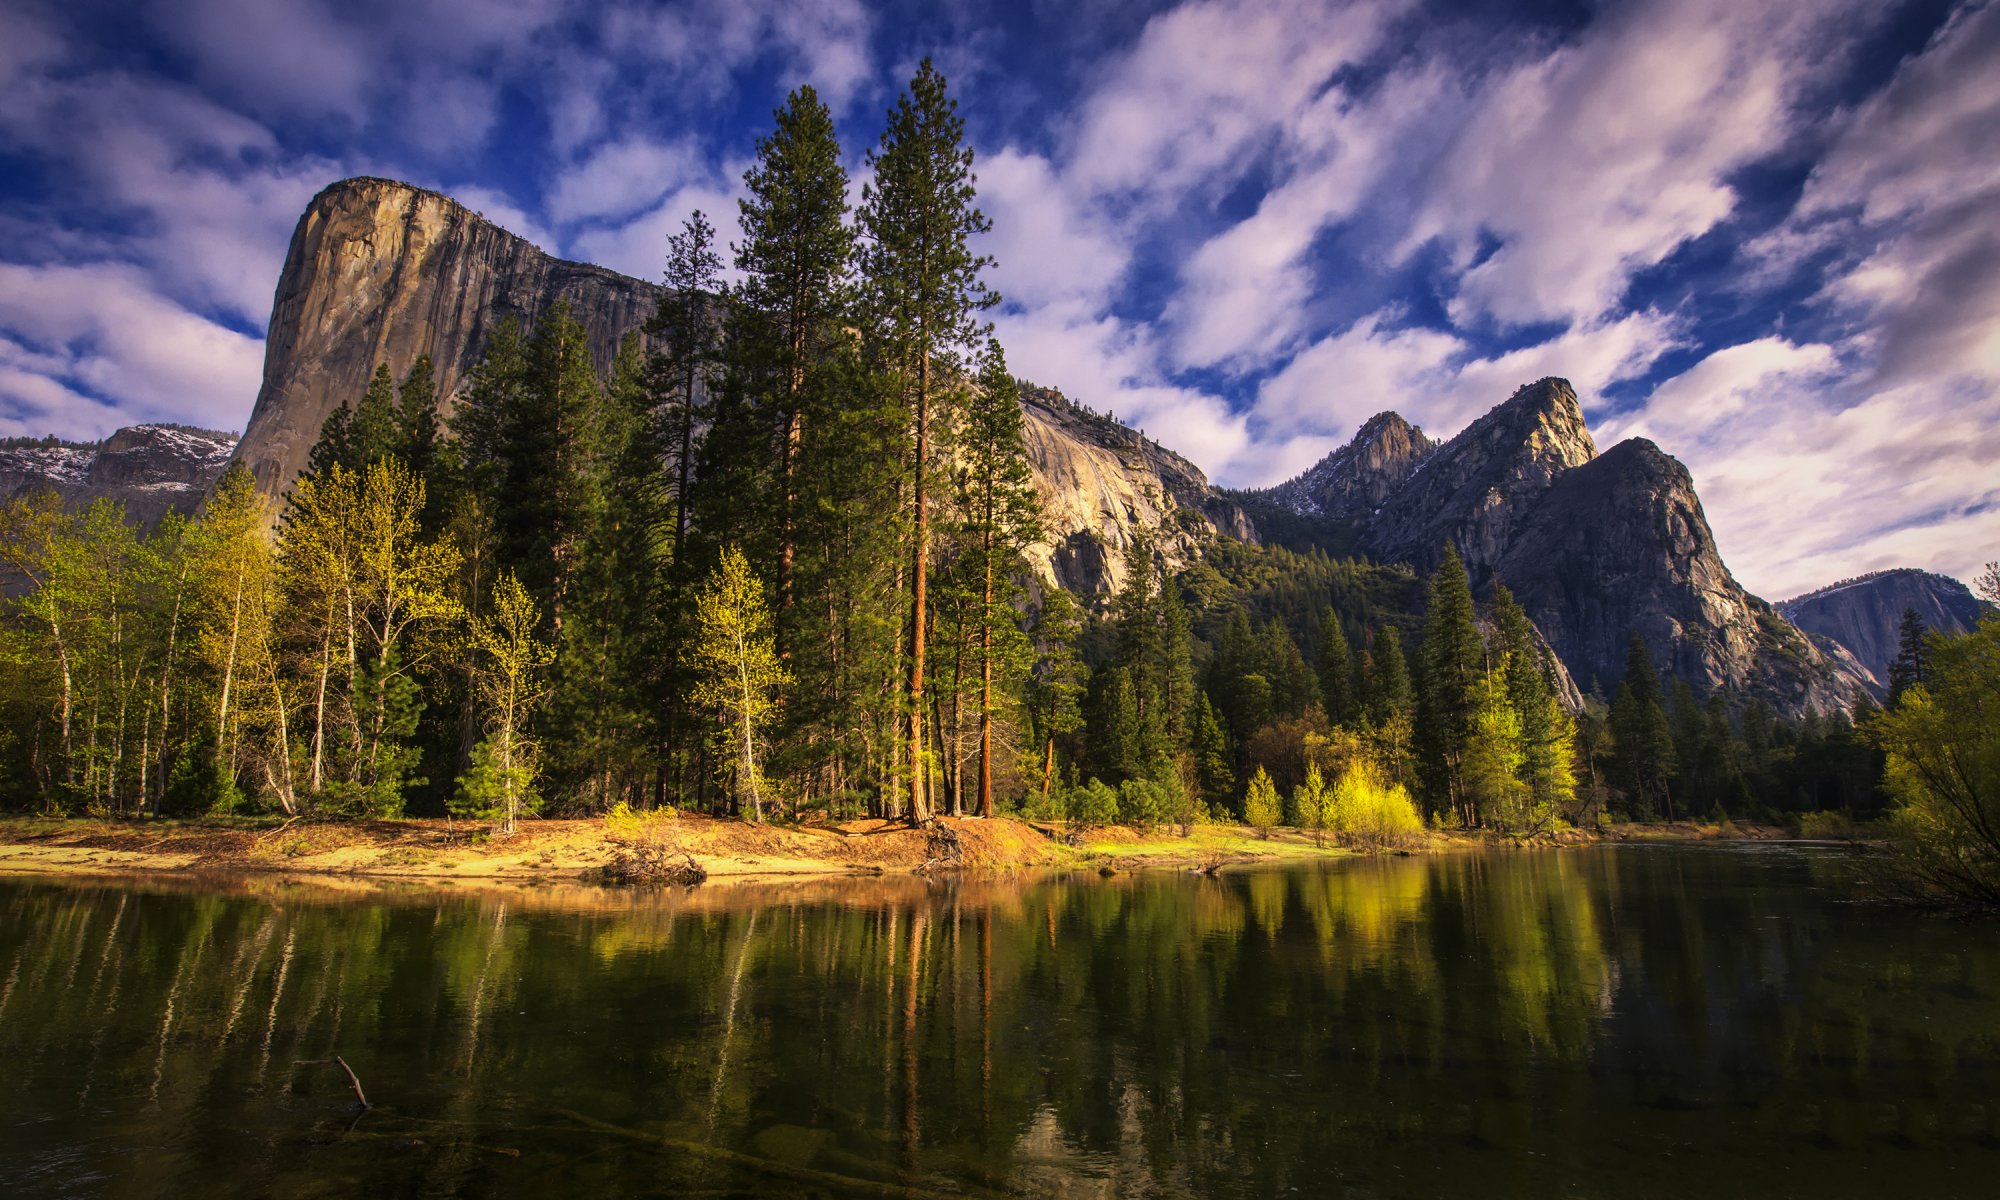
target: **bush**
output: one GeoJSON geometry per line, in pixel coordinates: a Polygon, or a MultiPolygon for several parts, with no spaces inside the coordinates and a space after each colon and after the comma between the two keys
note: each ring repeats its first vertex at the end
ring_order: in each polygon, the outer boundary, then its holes
{"type": "Polygon", "coordinates": [[[1079,825],[1091,827],[1111,824],[1119,818],[1119,794],[1094,776],[1087,784],[1071,789],[1068,807],[1070,819],[1079,825]]]}
{"type": "Polygon", "coordinates": [[[1272,827],[1278,824],[1281,817],[1279,796],[1269,774],[1260,766],[1250,783],[1245,800],[1245,822],[1267,838],[1272,827]]]}
{"type": "MultiPolygon", "coordinates": [[[[1825,840],[1854,841],[1860,836],[1860,830],[1848,814],[1838,811],[1805,812],[1798,814],[1794,828],[1796,836],[1810,840],[1825,840]]],[[[1727,824],[1726,816],[1721,823],[1727,824]]]]}
{"type": "Polygon", "coordinates": [[[1121,785],[1118,792],[1118,812],[1120,821],[1141,829],[1147,829],[1168,819],[1171,806],[1165,789],[1160,785],[1145,779],[1129,779],[1121,785]]]}
{"type": "Polygon", "coordinates": [[[1351,763],[1333,789],[1327,821],[1329,827],[1354,844],[1375,848],[1403,845],[1418,839],[1423,831],[1423,822],[1409,793],[1402,785],[1388,783],[1378,768],[1365,759],[1351,763]]]}

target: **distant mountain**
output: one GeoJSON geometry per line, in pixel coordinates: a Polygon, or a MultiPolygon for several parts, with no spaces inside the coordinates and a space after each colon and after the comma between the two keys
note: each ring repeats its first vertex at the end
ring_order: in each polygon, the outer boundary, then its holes
{"type": "Polygon", "coordinates": [[[1915,609],[1927,628],[1947,634],[1965,633],[1975,626],[1986,606],[1959,580],[1911,567],[1876,572],[1830,585],[1778,604],[1778,611],[1809,635],[1833,643],[1849,652],[1868,673],[1871,690],[1879,696],[1886,696],[1889,667],[1899,652],[1900,625],[1905,611],[1915,609]]]}
{"type": "MultiPolygon", "coordinates": [[[[267,346],[263,384],[238,451],[267,492],[278,495],[298,473],[326,418],[346,399],[359,396],[380,362],[400,376],[423,354],[432,357],[446,408],[499,322],[510,313],[530,322],[562,299],[588,332],[598,369],[606,372],[621,339],[652,315],[663,288],[604,268],[557,259],[441,194],[390,180],[360,178],[334,183],[313,199],[296,227],[276,293],[267,346]]],[[[1170,562],[1184,565],[1218,530],[1253,541],[1257,532],[1237,506],[1214,492],[1195,465],[1124,426],[1043,389],[1030,389],[1023,402],[1029,453],[1050,515],[1049,539],[1030,553],[1046,577],[1086,596],[1114,591],[1123,578],[1122,549],[1140,528],[1155,533],[1170,562]]]]}
{"type": "Polygon", "coordinates": [[[227,465],[238,439],[237,435],[168,424],[148,424],[119,429],[104,441],[89,444],[13,438],[0,443],[0,496],[10,497],[41,489],[53,490],[73,507],[84,507],[102,497],[123,503],[128,520],[149,528],[171,511],[192,512],[227,465]]]}
{"type": "Polygon", "coordinates": [[[1351,442],[1296,479],[1262,494],[1262,500],[1337,522],[1373,558],[1429,570],[1449,543],[1458,549],[1478,590],[1505,581],[1581,688],[1609,694],[1622,676],[1630,632],[1642,634],[1662,670],[1704,694],[1718,689],[1765,699],[1781,713],[1845,709],[1862,677],[1850,666],[1819,648],[1763,601],[1742,590],[1722,562],[1686,469],[1648,440],[1632,439],[1599,456],[1570,383],[1549,377],[1529,385],[1439,446],[1391,412],[1371,419],[1351,442]]]}

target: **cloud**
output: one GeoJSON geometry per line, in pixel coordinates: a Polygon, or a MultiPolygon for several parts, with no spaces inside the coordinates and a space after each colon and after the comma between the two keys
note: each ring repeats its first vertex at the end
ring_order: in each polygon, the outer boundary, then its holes
{"type": "Polygon", "coordinates": [[[1073,184],[1085,193],[1140,195],[1156,204],[1177,202],[1192,188],[1209,194],[1225,186],[1250,164],[1253,150],[1269,143],[1275,130],[1309,106],[1338,68],[1359,62],[1378,47],[1389,22],[1408,7],[1400,2],[1332,6],[1312,0],[1192,0],[1150,19],[1132,52],[1110,65],[1082,108],[1078,131],[1066,156],[1073,184]]]}
{"type": "Polygon", "coordinates": [[[589,218],[623,218],[656,202],[662,195],[707,173],[700,151],[689,138],[665,144],[639,135],[601,146],[580,163],[560,174],[550,191],[547,208],[554,221],[566,223],[589,218]]]}
{"type": "Polygon", "coordinates": [[[1451,314],[1461,325],[1488,317],[1508,326],[1547,320],[1593,320],[1614,309],[1633,275],[1729,218],[1737,202],[1731,174],[1781,147],[1798,123],[1792,108],[1802,86],[1824,67],[1834,31],[1850,33],[1857,18],[1850,0],[1768,6],[1721,0],[1669,0],[1620,6],[1605,12],[1580,40],[1497,76],[1476,94],[1472,115],[1425,186],[1404,250],[1437,238],[1449,248],[1460,271],[1451,314]]]}
{"type": "Polygon", "coordinates": [[[683,186],[666,196],[658,205],[620,224],[589,229],[570,240],[570,254],[641,279],[660,279],[666,264],[669,237],[678,233],[695,210],[701,210],[716,230],[716,247],[725,264],[724,281],[736,281],[739,277],[733,266],[732,244],[741,240],[737,203],[741,187],[729,188],[719,180],[683,186]]]}
{"type": "Polygon", "coordinates": [[[0,424],[23,433],[52,432],[82,438],[102,437],[118,425],[168,419],[222,429],[241,429],[256,394],[262,370],[262,342],[203,319],[151,290],[141,272],[127,265],[31,266],[0,262],[0,327],[12,331],[0,356],[0,424]]]}
{"type": "Polygon", "coordinates": [[[1395,152],[1406,147],[1411,127],[1442,93],[1439,71],[1426,66],[1392,76],[1375,94],[1360,100],[1331,88],[1299,115],[1286,131],[1295,172],[1263,196],[1254,214],[1204,242],[1181,270],[1180,286],[1162,316],[1172,330],[1175,361],[1182,366],[1257,362],[1288,348],[1309,323],[1320,281],[1305,259],[1321,232],[1353,216],[1375,194],[1395,152]]]}
{"type": "Polygon", "coordinates": [[[1010,147],[978,160],[979,204],[994,226],[978,249],[997,260],[988,278],[1010,305],[1033,307],[1064,300],[1085,299],[1101,304],[1112,296],[1129,262],[1131,249],[1105,219],[1075,198],[1048,159],[1010,147]]]}

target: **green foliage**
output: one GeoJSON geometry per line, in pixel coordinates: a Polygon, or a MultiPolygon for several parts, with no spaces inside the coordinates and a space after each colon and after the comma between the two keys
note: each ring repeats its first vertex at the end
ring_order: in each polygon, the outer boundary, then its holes
{"type": "Polygon", "coordinates": [[[1119,792],[1094,776],[1087,783],[1071,789],[1068,797],[1067,810],[1070,821],[1087,828],[1112,824],[1119,818],[1119,792]]]}
{"type": "Polygon", "coordinates": [[[1327,825],[1346,840],[1361,846],[1379,849],[1409,844],[1422,837],[1423,821],[1406,787],[1388,782],[1373,763],[1363,758],[1350,763],[1334,785],[1328,807],[1327,825]]]}
{"type": "Polygon", "coordinates": [[[1464,825],[1477,824],[1478,816],[1465,787],[1464,758],[1476,708],[1475,686],[1484,673],[1485,652],[1467,575],[1455,547],[1447,545],[1440,565],[1431,578],[1416,710],[1416,732],[1427,799],[1434,813],[1449,813],[1464,825]]]}
{"type": "Polygon", "coordinates": [[[1967,635],[1929,640],[1923,681],[1907,688],[1897,703],[1871,720],[1870,735],[1887,754],[1887,785],[1896,802],[1892,815],[1900,880],[1910,893],[1926,899],[2000,909],[2000,618],[1989,616],[1967,635]]]}
{"type": "Polygon", "coordinates": [[[1118,818],[1122,823],[1146,830],[1171,818],[1175,805],[1166,787],[1146,779],[1128,779],[1118,787],[1118,818]]]}
{"type": "Polygon", "coordinates": [[[791,680],[777,653],[763,589],[741,551],[727,547],[697,601],[697,635],[690,657],[695,680],[692,700],[713,714],[718,730],[719,767],[740,803],[745,801],[751,818],[762,821],[765,787],[760,764],[764,734],[777,711],[777,691],[791,680]]]}
{"type": "Polygon", "coordinates": [[[1276,788],[1267,772],[1260,766],[1251,779],[1246,792],[1244,804],[1244,821],[1261,835],[1268,837],[1270,831],[1281,819],[1280,799],[1276,788]]]}
{"type": "Polygon", "coordinates": [[[1304,782],[1295,789],[1292,798],[1292,822],[1296,827],[1312,833],[1317,844],[1328,825],[1331,795],[1326,787],[1318,762],[1309,762],[1304,782]]]}

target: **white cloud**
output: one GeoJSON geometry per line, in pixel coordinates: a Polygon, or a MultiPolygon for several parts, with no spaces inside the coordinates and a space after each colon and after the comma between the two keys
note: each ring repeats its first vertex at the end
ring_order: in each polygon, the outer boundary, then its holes
{"type": "Polygon", "coordinates": [[[685,186],[665,197],[658,205],[621,224],[590,229],[570,239],[570,255],[641,279],[658,280],[665,269],[669,236],[679,233],[694,210],[701,210],[717,232],[716,245],[725,265],[724,280],[737,280],[730,246],[741,239],[737,203],[740,187],[730,190],[718,183],[702,183],[685,186]]]}
{"type": "Polygon", "coordinates": [[[583,161],[559,175],[550,191],[547,209],[557,223],[592,218],[620,219],[657,202],[662,195],[708,174],[701,153],[690,138],[664,144],[640,135],[600,146],[583,161]]]}
{"type": "Polygon", "coordinates": [[[1249,164],[1250,154],[1311,103],[1337,68],[1359,62],[1378,47],[1388,22],[1408,6],[1397,2],[1332,6],[1313,0],[1192,0],[1150,19],[1132,52],[1106,69],[1103,80],[1083,105],[1078,132],[1067,156],[1073,184],[1085,192],[1104,194],[1142,193],[1155,202],[1176,203],[1190,187],[1212,192],[1225,186],[1249,164]]]}
{"type": "Polygon", "coordinates": [[[151,290],[143,274],[128,265],[32,266],[0,262],[0,327],[11,330],[0,378],[0,419],[23,432],[57,432],[80,437],[101,437],[120,424],[168,419],[222,429],[240,429],[256,396],[262,369],[262,342],[203,319],[151,290]]]}
{"type": "Polygon", "coordinates": [[[1476,94],[1473,115],[1428,183],[1404,249],[1437,237],[1450,247],[1462,272],[1451,311],[1461,324],[1490,316],[1503,324],[1595,319],[1614,308],[1634,272],[1660,262],[1679,245],[1715,227],[1731,214],[1737,198],[1727,179],[1735,170],[1779,148],[1797,123],[1790,108],[1800,86],[1826,64],[1831,29],[1852,33],[1852,0],[1767,6],[1724,0],[1672,0],[1621,6],[1606,12],[1579,41],[1501,75],[1476,94]],[[1498,247],[1479,259],[1483,238],[1498,239],[1498,247]]]}
{"type": "Polygon", "coordinates": [[[1057,301],[1081,298],[1100,303],[1110,299],[1129,262],[1130,248],[1107,223],[1069,193],[1065,182],[1046,158],[1012,148],[978,159],[979,203],[994,225],[978,249],[997,260],[988,278],[1010,305],[1035,307],[1057,301]]]}

